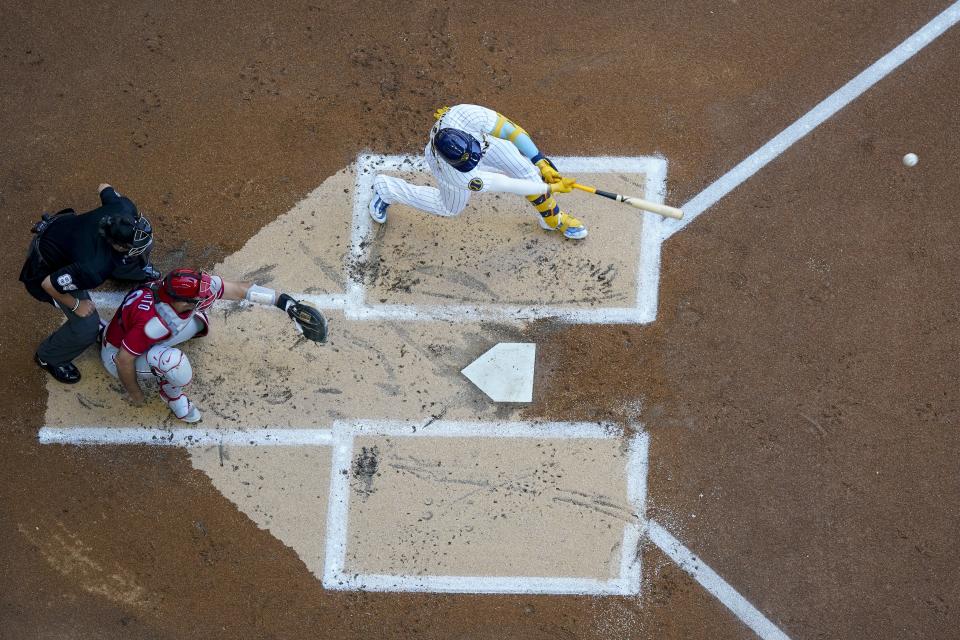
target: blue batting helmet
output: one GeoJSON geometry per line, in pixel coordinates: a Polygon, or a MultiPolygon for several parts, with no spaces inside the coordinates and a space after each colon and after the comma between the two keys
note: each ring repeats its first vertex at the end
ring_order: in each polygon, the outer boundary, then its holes
{"type": "Polygon", "coordinates": [[[433,147],[445,161],[459,171],[465,173],[470,171],[476,167],[482,157],[482,147],[478,140],[466,132],[451,128],[442,128],[435,134],[433,141],[433,147]]]}

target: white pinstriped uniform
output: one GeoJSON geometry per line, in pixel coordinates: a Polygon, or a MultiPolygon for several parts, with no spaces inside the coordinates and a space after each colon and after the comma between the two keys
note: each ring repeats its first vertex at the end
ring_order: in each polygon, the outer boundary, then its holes
{"type": "MultiPolygon", "coordinates": [[[[433,127],[424,152],[426,162],[438,184],[438,188],[414,185],[394,177],[379,174],[375,179],[374,188],[387,204],[401,203],[439,216],[454,216],[464,210],[473,192],[507,192],[522,195],[535,195],[547,193],[548,185],[542,181],[539,170],[517,148],[513,143],[487,134],[495,127],[498,116],[495,111],[476,105],[458,105],[449,109],[433,127]],[[467,132],[479,141],[483,149],[481,160],[475,168],[468,172],[459,172],[433,150],[433,137],[442,128],[452,128],[467,132]],[[480,189],[468,189],[471,180],[480,179],[480,189]]],[[[531,209],[532,213],[540,217],[536,210],[531,209]]]]}

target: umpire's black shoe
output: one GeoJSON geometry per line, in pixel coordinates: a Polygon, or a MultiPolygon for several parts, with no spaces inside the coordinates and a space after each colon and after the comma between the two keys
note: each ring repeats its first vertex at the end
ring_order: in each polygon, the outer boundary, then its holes
{"type": "Polygon", "coordinates": [[[71,361],[63,364],[55,365],[44,362],[36,353],[34,359],[37,365],[44,369],[58,381],[65,384],[73,384],[80,381],[81,375],[79,371],[71,361]]]}

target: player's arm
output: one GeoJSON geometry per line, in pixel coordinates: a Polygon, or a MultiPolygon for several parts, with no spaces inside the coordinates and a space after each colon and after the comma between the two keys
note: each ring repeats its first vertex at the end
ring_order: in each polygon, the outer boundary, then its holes
{"type": "Polygon", "coordinates": [[[90,314],[91,310],[90,305],[85,306],[82,300],[69,293],[59,291],[54,285],[51,276],[47,276],[41,283],[41,287],[54,299],[61,308],[71,310],[79,316],[84,317],[90,314]]]}
{"type": "Polygon", "coordinates": [[[525,196],[531,196],[558,193],[569,193],[572,189],[573,178],[561,178],[558,182],[551,184],[536,179],[528,180],[512,178],[498,173],[481,171],[477,171],[474,178],[468,184],[468,190],[479,192],[489,192],[508,193],[525,196]]]}
{"type": "MultiPolygon", "coordinates": [[[[231,281],[220,278],[221,282],[222,293],[221,297],[226,300],[245,300],[257,304],[269,306],[273,305],[284,309],[279,303],[280,298],[285,295],[273,289],[255,284],[251,282],[243,282],[231,281]]],[[[214,287],[216,287],[216,281],[219,277],[214,275],[214,287]]]]}
{"type": "Polygon", "coordinates": [[[41,286],[57,303],[61,308],[68,309],[81,317],[87,317],[96,310],[93,300],[81,300],[75,296],[75,291],[92,289],[102,284],[103,280],[79,263],[74,263],[58,270],[48,276],[41,282],[41,286]]]}
{"type": "Polygon", "coordinates": [[[541,153],[527,132],[517,124],[502,114],[496,112],[496,120],[493,128],[489,133],[494,136],[512,142],[522,154],[538,167],[545,182],[554,183],[561,179],[560,174],[548,157],[541,153]]]}
{"type": "MultiPolygon", "coordinates": [[[[239,282],[222,279],[222,288],[223,292],[221,297],[226,300],[242,300],[246,299],[251,287],[255,285],[251,282],[239,282]]],[[[271,300],[269,304],[274,304],[271,300]]]]}
{"type": "Polygon", "coordinates": [[[118,377],[129,397],[132,403],[138,405],[144,403],[144,396],[138,382],[135,367],[135,361],[137,356],[125,349],[121,348],[116,355],[116,362],[118,377]]]}
{"type": "Polygon", "coordinates": [[[496,137],[512,142],[523,155],[535,163],[534,158],[541,155],[538,149],[527,132],[517,124],[502,114],[496,112],[496,119],[493,128],[488,133],[496,137]]]}
{"type": "Polygon", "coordinates": [[[97,190],[101,200],[101,203],[104,205],[120,201],[120,196],[112,186],[106,183],[103,183],[98,186],[97,190]]]}
{"type": "Polygon", "coordinates": [[[257,304],[274,306],[286,312],[293,322],[298,332],[310,340],[321,343],[326,341],[328,329],[326,319],[319,310],[307,304],[297,300],[288,294],[249,282],[235,282],[213,276],[221,282],[222,298],[229,300],[245,300],[257,304]]]}

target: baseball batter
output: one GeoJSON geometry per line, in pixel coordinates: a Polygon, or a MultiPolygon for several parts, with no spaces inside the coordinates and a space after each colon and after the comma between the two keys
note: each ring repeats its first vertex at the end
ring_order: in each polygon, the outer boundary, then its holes
{"type": "Polygon", "coordinates": [[[108,372],[120,380],[132,403],[138,406],[145,401],[138,380],[157,379],[161,396],[178,419],[191,423],[200,421],[201,413],[184,392],[193,377],[192,367],[186,355],[175,346],[192,338],[206,335],[209,330],[209,319],[206,310],[219,299],[246,300],[256,303],[276,306],[286,311],[301,334],[315,342],[324,342],[327,334],[326,320],[318,310],[295,300],[291,296],[248,282],[234,282],[198,270],[178,268],[162,279],[136,287],[127,294],[102,336],[101,360],[108,372]]]}
{"type": "Polygon", "coordinates": [[[541,228],[561,233],[567,238],[578,240],[587,237],[587,229],[579,220],[561,210],[553,197],[553,193],[569,193],[573,188],[574,179],[562,177],[552,162],[542,154],[524,129],[503,115],[482,106],[464,104],[439,109],[424,152],[426,163],[438,183],[438,187],[417,186],[391,176],[377,175],[374,181],[374,193],[369,205],[369,212],[375,222],[385,224],[389,204],[400,203],[440,216],[455,216],[463,210],[474,192],[502,192],[525,196],[535,206],[541,228]]]}

